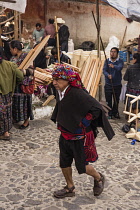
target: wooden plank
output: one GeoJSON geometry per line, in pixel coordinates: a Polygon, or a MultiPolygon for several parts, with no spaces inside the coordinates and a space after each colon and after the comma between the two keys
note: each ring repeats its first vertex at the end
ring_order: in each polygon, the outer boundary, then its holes
{"type": "Polygon", "coordinates": [[[95,64],[91,74],[90,78],[87,89],[89,91],[92,84],[92,82],[94,78],[97,67],[99,62],[99,58],[97,58],[95,62],[95,64]]]}
{"type": "Polygon", "coordinates": [[[86,62],[85,60],[81,68],[80,69],[80,77],[82,78],[86,64],[86,62]]]}
{"type": "Polygon", "coordinates": [[[73,70],[74,68],[74,71],[80,72],[80,69],[77,67],[67,63],[63,62],[62,63],[72,68],[73,70]]]}
{"type": "Polygon", "coordinates": [[[14,39],[17,40],[18,38],[18,12],[16,11],[14,11],[14,39]]]}
{"type": "Polygon", "coordinates": [[[3,25],[8,22],[12,20],[13,18],[14,20],[14,16],[13,16],[8,19],[2,22],[0,22],[0,25],[3,25]]]}
{"type": "MultiPolygon", "coordinates": [[[[46,73],[49,73],[45,71],[45,70],[38,67],[36,67],[36,70],[40,72],[48,74],[46,73]]],[[[51,73],[50,72],[50,74],[51,74],[51,73]]]]}
{"type": "Polygon", "coordinates": [[[85,66],[82,77],[83,78],[81,78],[83,82],[86,76],[87,71],[89,67],[90,61],[90,56],[89,56],[85,64],[85,66]]]}
{"type": "Polygon", "coordinates": [[[50,95],[47,99],[42,105],[42,106],[46,106],[49,102],[55,98],[55,96],[54,95],[50,95]]]}
{"type": "Polygon", "coordinates": [[[60,46],[59,39],[58,28],[57,21],[57,17],[55,15],[55,24],[56,32],[57,46],[58,62],[60,63],[60,46]]]}
{"type": "Polygon", "coordinates": [[[48,75],[44,73],[38,72],[40,71],[35,70],[34,73],[34,77],[44,81],[48,81],[52,80],[52,75],[48,74],[48,75]]]}
{"type": "Polygon", "coordinates": [[[90,92],[90,94],[93,94],[93,92],[95,88],[97,82],[98,76],[101,66],[102,63],[100,59],[96,70],[95,72],[94,79],[95,80],[93,80],[90,92]]]}
{"type": "Polygon", "coordinates": [[[36,51],[33,49],[31,49],[27,55],[18,68],[21,69],[23,69],[26,64],[31,57],[34,53],[36,51]]]}
{"type": "Polygon", "coordinates": [[[91,56],[90,58],[90,62],[86,72],[85,77],[83,80],[83,83],[87,85],[88,81],[86,80],[89,80],[89,77],[92,71],[92,66],[93,66],[95,61],[94,60],[91,56]]]}
{"type": "Polygon", "coordinates": [[[1,25],[0,26],[0,47],[2,47],[2,41],[1,36],[2,32],[1,25]]]}
{"type": "Polygon", "coordinates": [[[2,2],[15,3],[17,2],[15,0],[0,0],[0,2],[3,1],[2,2]]]}
{"type": "Polygon", "coordinates": [[[89,71],[88,69],[87,75],[85,79],[86,80],[82,82],[84,82],[84,85],[88,91],[89,87],[88,86],[91,75],[96,61],[94,58],[92,61],[91,59],[91,65],[89,67],[89,71]]]}
{"type": "Polygon", "coordinates": [[[135,116],[135,114],[133,113],[131,113],[127,111],[123,111],[123,113],[128,115],[135,116]]]}
{"type": "Polygon", "coordinates": [[[99,84],[102,73],[102,70],[104,65],[104,61],[101,61],[101,64],[100,69],[98,73],[98,78],[97,76],[96,82],[94,88],[93,90],[92,88],[92,92],[91,94],[94,98],[96,95],[99,84]]]}

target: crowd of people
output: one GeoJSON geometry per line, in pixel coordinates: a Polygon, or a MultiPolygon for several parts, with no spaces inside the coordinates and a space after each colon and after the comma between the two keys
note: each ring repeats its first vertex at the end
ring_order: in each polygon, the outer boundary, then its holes
{"type": "MultiPolygon", "coordinates": [[[[50,37],[48,41],[47,46],[51,46],[55,47],[56,45],[56,29],[54,23],[54,19],[51,19],[51,17],[48,21],[48,25],[46,25],[45,29],[43,28],[42,27],[40,23],[37,23],[36,25],[36,29],[34,29],[33,34],[33,38],[37,45],[45,36],[50,35],[50,37]]],[[[63,51],[68,52],[68,40],[70,35],[68,26],[65,25],[65,21],[61,18],[57,18],[57,24],[59,28],[58,32],[59,36],[59,38],[60,50],[63,51]]]]}
{"type": "MultiPolygon", "coordinates": [[[[119,107],[119,101],[122,85],[122,70],[124,65],[123,61],[119,58],[119,48],[113,47],[110,51],[110,58],[105,61],[103,69],[103,73],[105,77],[105,84],[104,91],[107,104],[110,108],[110,110],[107,117],[99,102],[91,96],[85,88],[78,73],[74,72],[73,69],[68,66],[61,64],[56,65],[52,74],[53,81],[51,85],[55,90],[56,104],[51,118],[53,122],[57,123],[57,128],[61,133],[59,141],[60,157],[60,167],[65,178],[66,182],[66,186],[62,189],[55,191],[53,195],[57,198],[71,197],[75,195],[75,187],[72,175],[72,170],[71,166],[74,158],[77,170],[79,174],[85,173],[94,178],[94,183],[93,192],[95,196],[99,196],[102,192],[104,188],[105,176],[101,173],[96,171],[89,163],[94,162],[99,158],[96,150],[95,141],[98,132],[97,128],[101,126],[109,141],[111,140],[115,134],[108,120],[116,118],[120,120],[119,107]]],[[[43,60],[40,59],[44,56],[46,59],[46,55],[41,54],[37,56],[33,67],[31,66],[25,70],[21,69],[20,65],[27,55],[27,53],[23,52],[23,44],[17,40],[12,40],[9,45],[11,54],[10,61],[5,61],[3,53],[3,47],[0,48],[0,140],[10,140],[10,134],[9,132],[13,123],[17,123],[23,120],[23,124],[19,126],[19,129],[26,129],[29,125],[29,120],[34,120],[32,109],[32,94],[25,92],[25,86],[28,86],[34,79],[34,67],[38,66],[39,61],[43,66],[43,60]]],[[[127,83],[127,93],[137,96],[140,95],[140,53],[133,54],[133,64],[128,67],[123,78],[127,83]]],[[[56,63],[58,63],[58,55],[56,46],[54,20],[49,18],[49,24],[43,29],[39,23],[36,24],[36,28],[33,33],[33,37],[38,45],[43,36],[50,35],[48,46],[53,46],[49,61],[49,65],[56,63]]],[[[58,19],[60,40],[61,49],[60,50],[60,62],[71,63],[70,58],[63,54],[63,50],[67,52],[68,46],[69,30],[62,19],[58,19]]],[[[134,113],[136,112],[135,103],[132,108],[134,113]]],[[[131,97],[128,103],[128,108],[130,105],[131,97]]],[[[46,68],[45,61],[44,66],[40,68],[46,68]]],[[[140,110],[140,103],[138,108],[140,110]]]]}

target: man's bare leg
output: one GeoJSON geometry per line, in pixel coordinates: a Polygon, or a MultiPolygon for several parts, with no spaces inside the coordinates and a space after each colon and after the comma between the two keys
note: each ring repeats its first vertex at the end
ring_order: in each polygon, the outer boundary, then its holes
{"type": "Polygon", "coordinates": [[[94,179],[94,185],[93,190],[94,196],[99,196],[102,192],[104,188],[104,184],[105,180],[104,176],[100,173],[99,173],[90,165],[86,165],[86,174],[87,174],[93,177],[94,179]]]}
{"type": "Polygon", "coordinates": [[[68,188],[70,188],[74,186],[74,184],[72,178],[72,168],[70,167],[66,167],[68,168],[61,168],[63,174],[65,178],[68,188]]]}
{"type": "Polygon", "coordinates": [[[90,176],[94,177],[95,180],[99,181],[101,178],[100,174],[93,168],[94,167],[90,165],[86,165],[86,174],[90,175],[90,176]]]}

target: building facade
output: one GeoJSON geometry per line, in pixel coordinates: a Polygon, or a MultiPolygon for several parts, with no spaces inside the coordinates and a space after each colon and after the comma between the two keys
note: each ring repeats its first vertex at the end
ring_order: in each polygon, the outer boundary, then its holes
{"type": "MultiPolygon", "coordinates": [[[[82,43],[82,42],[87,41],[91,41],[95,43],[97,38],[97,31],[92,14],[92,10],[96,16],[96,0],[79,0],[75,1],[71,0],[37,0],[31,1],[33,0],[27,0],[27,6],[25,14],[21,15],[24,27],[27,33],[32,34],[33,29],[35,28],[35,23],[40,22],[44,28],[49,18],[54,18],[54,16],[61,17],[65,20],[66,24],[69,28],[70,32],[70,36],[73,40],[76,47],[82,43]]],[[[102,1],[100,1],[101,28],[101,36],[104,43],[108,43],[108,41],[110,36],[116,36],[121,42],[123,38],[126,26],[127,26],[126,37],[125,35],[124,44],[125,44],[127,40],[135,38],[139,36],[140,32],[140,23],[134,21],[130,24],[123,15],[115,9],[110,6],[102,1]]],[[[23,35],[24,37],[24,30],[23,35]]]]}

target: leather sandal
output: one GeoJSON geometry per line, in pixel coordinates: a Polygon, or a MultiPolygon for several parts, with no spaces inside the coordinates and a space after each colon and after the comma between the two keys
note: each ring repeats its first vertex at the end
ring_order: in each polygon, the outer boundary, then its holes
{"type": "Polygon", "coordinates": [[[99,196],[102,192],[104,188],[105,179],[104,175],[103,175],[100,173],[99,173],[101,177],[99,181],[95,180],[94,181],[94,185],[93,190],[94,196],[99,196]]]}
{"type": "Polygon", "coordinates": [[[75,196],[75,192],[72,191],[75,189],[75,186],[74,186],[70,188],[69,189],[66,185],[63,189],[56,191],[55,191],[53,195],[55,196],[53,197],[60,198],[71,197],[75,196]]]}
{"type": "Polygon", "coordinates": [[[10,136],[0,136],[0,140],[10,141],[10,136]]]}

